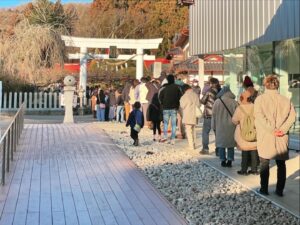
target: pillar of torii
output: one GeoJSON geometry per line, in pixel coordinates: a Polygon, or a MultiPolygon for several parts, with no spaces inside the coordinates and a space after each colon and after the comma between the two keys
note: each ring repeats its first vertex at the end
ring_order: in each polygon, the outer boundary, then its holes
{"type": "Polygon", "coordinates": [[[68,58],[75,59],[80,59],[80,73],[79,86],[86,90],[87,82],[87,60],[92,57],[97,59],[109,59],[109,54],[96,54],[92,55],[88,54],[88,48],[98,48],[107,49],[115,45],[117,49],[136,49],[136,55],[119,55],[115,60],[136,60],[136,79],[140,79],[143,77],[143,73],[144,59],[149,60],[154,60],[156,56],[150,55],[144,55],[144,49],[157,49],[162,41],[162,38],[154,39],[106,39],[90,38],[86,38],[67,36],[62,36],[62,39],[67,47],[76,47],[80,48],[80,54],[70,54],[68,58]]]}

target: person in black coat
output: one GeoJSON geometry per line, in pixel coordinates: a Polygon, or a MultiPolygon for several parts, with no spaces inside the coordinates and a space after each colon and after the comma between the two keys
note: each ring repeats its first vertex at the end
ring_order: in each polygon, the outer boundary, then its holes
{"type": "Polygon", "coordinates": [[[152,122],[153,126],[153,141],[156,141],[156,131],[158,131],[158,139],[160,142],[161,138],[161,129],[162,113],[161,106],[159,102],[158,95],[158,93],[155,93],[153,97],[151,103],[148,108],[147,116],[147,120],[152,122]]]}

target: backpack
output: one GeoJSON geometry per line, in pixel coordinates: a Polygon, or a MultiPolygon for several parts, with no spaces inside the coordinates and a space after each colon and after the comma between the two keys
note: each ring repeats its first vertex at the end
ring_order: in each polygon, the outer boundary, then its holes
{"type": "Polygon", "coordinates": [[[243,120],[243,124],[241,127],[241,135],[244,140],[250,142],[255,142],[256,140],[256,133],[255,124],[254,120],[255,120],[253,113],[254,115],[254,110],[253,108],[249,114],[245,112],[245,111],[241,106],[239,107],[242,112],[245,116],[243,120]]]}

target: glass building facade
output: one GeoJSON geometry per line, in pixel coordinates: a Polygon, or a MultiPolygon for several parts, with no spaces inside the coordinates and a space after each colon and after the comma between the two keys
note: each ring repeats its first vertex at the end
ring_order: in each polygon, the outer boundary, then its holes
{"type": "MultiPolygon", "coordinates": [[[[291,99],[297,112],[297,120],[291,131],[291,136],[295,141],[292,148],[300,150],[300,130],[299,126],[300,112],[300,6],[300,0],[268,0],[264,1],[260,0],[195,0],[193,5],[189,7],[190,15],[189,23],[190,35],[190,51],[191,55],[199,55],[219,53],[223,53],[224,58],[225,84],[230,85],[232,91],[238,96],[242,91],[242,83],[244,75],[249,75],[252,79],[257,90],[262,93],[264,92],[263,81],[266,75],[273,74],[278,75],[280,82],[280,86],[279,90],[281,94],[291,99]]],[[[199,72],[200,77],[203,75],[199,72]]]]}
{"type": "Polygon", "coordinates": [[[260,93],[264,93],[263,80],[266,75],[273,74],[278,75],[280,82],[279,92],[283,95],[291,99],[297,113],[297,119],[295,124],[290,131],[296,137],[300,138],[300,38],[286,40],[273,42],[265,44],[249,46],[224,51],[224,62],[225,70],[228,71],[227,78],[225,83],[230,86],[233,92],[238,96],[240,95],[243,90],[242,86],[243,78],[246,74],[251,77],[254,83],[255,87],[260,93]]]}

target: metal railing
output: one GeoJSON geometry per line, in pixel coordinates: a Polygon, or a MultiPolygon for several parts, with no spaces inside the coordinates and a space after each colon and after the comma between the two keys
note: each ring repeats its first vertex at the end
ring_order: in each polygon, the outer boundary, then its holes
{"type": "Polygon", "coordinates": [[[22,104],[14,117],[12,121],[4,133],[0,138],[0,148],[2,145],[2,156],[1,177],[1,182],[3,186],[5,183],[5,172],[9,172],[10,166],[10,161],[13,161],[14,153],[15,152],[16,152],[17,145],[23,129],[24,127],[24,118],[25,106],[26,105],[22,104]]]}

